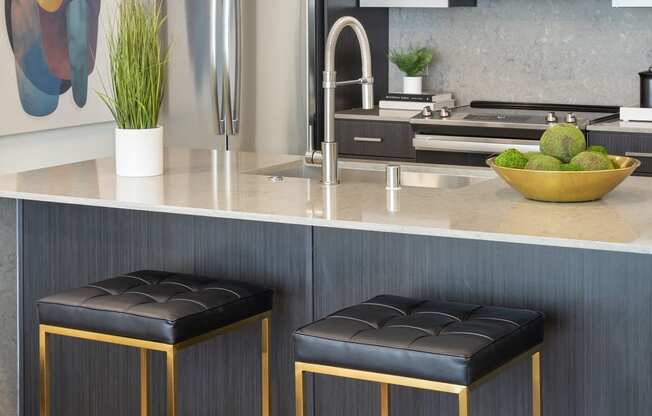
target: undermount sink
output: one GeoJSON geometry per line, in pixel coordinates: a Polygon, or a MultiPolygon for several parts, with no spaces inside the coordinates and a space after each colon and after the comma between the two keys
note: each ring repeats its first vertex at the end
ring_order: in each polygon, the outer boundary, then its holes
{"type": "MultiPolygon", "coordinates": [[[[441,188],[450,189],[461,188],[490,179],[495,178],[495,174],[490,170],[483,168],[464,168],[444,166],[423,165],[407,163],[401,163],[401,183],[403,187],[441,188]]],[[[388,163],[353,161],[339,161],[341,183],[354,182],[365,182],[385,184],[385,169],[388,163]]],[[[321,166],[303,164],[302,160],[288,164],[278,165],[249,172],[248,173],[253,175],[266,176],[275,181],[282,181],[286,178],[301,178],[319,181],[321,177],[321,166]]]]}

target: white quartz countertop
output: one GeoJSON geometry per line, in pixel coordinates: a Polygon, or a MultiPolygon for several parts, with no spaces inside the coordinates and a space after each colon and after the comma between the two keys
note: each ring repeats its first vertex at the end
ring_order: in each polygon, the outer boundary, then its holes
{"type": "Polygon", "coordinates": [[[549,204],[526,200],[483,168],[438,167],[442,174],[468,174],[481,178],[468,186],[454,189],[405,187],[399,191],[385,191],[384,172],[349,172],[339,187],[323,188],[318,180],[286,177],[282,182],[273,182],[266,176],[248,173],[277,165],[300,166],[301,158],[297,156],[173,149],[167,149],[165,175],[152,178],[116,178],[112,158],[94,160],[16,174],[0,176],[0,197],[203,216],[421,235],[652,254],[652,178],[632,177],[602,201],[577,204],[549,204]]]}

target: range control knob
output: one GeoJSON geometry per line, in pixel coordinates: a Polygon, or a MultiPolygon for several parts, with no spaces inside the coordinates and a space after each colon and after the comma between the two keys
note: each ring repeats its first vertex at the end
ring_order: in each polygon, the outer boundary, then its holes
{"type": "Polygon", "coordinates": [[[554,123],[558,122],[558,118],[555,112],[549,112],[546,118],[546,121],[549,123],[554,123]]]}
{"type": "Polygon", "coordinates": [[[445,119],[450,117],[451,116],[451,112],[450,111],[447,107],[442,107],[439,113],[439,114],[442,119],[445,119]]]}
{"type": "Polygon", "coordinates": [[[565,118],[566,123],[576,124],[577,122],[577,118],[575,113],[568,113],[566,116],[566,120],[565,118]]]}
{"type": "Polygon", "coordinates": [[[433,114],[433,112],[430,106],[425,106],[422,111],[421,113],[424,118],[432,118],[433,114]]]}

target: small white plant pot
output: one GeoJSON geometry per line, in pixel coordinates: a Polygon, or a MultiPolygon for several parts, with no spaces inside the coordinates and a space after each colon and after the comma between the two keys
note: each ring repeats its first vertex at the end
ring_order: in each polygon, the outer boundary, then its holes
{"type": "Polygon", "coordinates": [[[116,128],[115,132],[116,168],[116,175],[126,177],[149,177],[162,175],[164,170],[164,162],[163,127],[159,127],[152,129],[122,129],[116,128]]]}
{"type": "Polygon", "coordinates": [[[403,92],[406,94],[421,94],[423,91],[423,77],[419,76],[420,77],[403,77],[403,92]]]}
{"type": "Polygon", "coordinates": [[[116,198],[121,201],[143,204],[154,205],[158,205],[163,204],[165,199],[164,184],[164,179],[162,176],[142,177],[130,177],[118,176],[115,181],[116,193],[116,198]]]}

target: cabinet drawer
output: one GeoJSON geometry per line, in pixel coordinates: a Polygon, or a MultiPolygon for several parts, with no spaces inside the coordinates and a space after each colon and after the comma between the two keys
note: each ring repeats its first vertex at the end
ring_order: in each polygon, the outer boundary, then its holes
{"type": "Polygon", "coordinates": [[[601,145],[606,147],[612,155],[619,155],[630,156],[641,161],[641,167],[637,170],[636,174],[652,175],[652,135],[639,133],[623,133],[601,132],[589,132],[589,138],[588,140],[590,145],[601,145]]]}
{"type": "Polygon", "coordinates": [[[350,120],[336,119],[335,133],[340,154],[365,157],[379,157],[403,159],[415,159],[415,153],[412,143],[413,132],[409,123],[372,121],[368,120],[350,120]]]}

